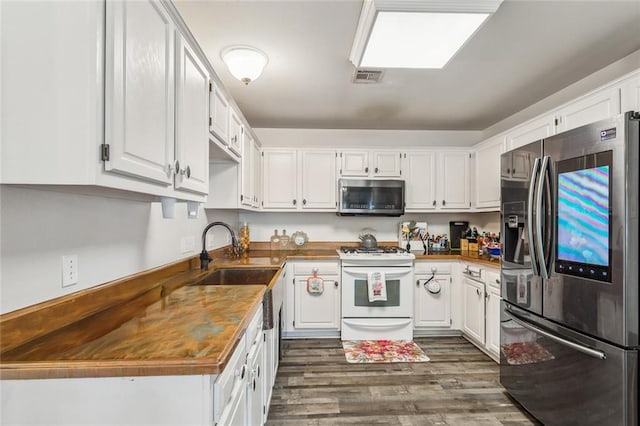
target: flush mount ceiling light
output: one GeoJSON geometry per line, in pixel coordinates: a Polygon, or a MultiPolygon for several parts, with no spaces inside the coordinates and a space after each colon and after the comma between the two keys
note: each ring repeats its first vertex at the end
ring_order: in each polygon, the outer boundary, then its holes
{"type": "Polygon", "coordinates": [[[416,0],[365,0],[363,6],[350,57],[351,62],[357,67],[390,68],[442,68],[491,14],[497,10],[503,0],[439,0],[434,1],[416,0]]]}
{"type": "Polygon", "coordinates": [[[241,81],[246,85],[260,76],[268,62],[268,58],[265,53],[255,48],[248,46],[231,46],[221,51],[221,56],[226,65],[233,76],[241,81]]]}

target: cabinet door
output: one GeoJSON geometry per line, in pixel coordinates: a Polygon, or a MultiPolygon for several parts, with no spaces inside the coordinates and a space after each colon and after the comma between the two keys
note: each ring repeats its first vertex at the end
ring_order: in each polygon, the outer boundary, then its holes
{"type": "Polygon", "coordinates": [[[555,134],[555,117],[551,114],[535,119],[510,131],[506,136],[506,146],[507,150],[512,150],[532,142],[534,142],[555,134]]]}
{"type": "Polygon", "coordinates": [[[211,81],[210,86],[210,124],[209,128],[210,132],[216,136],[224,145],[228,145],[229,129],[229,115],[230,109],[228,101],[225,95],[215,81],[211,81]]]}
{"type": "Polygon", "coordinates": [[[239,156],[242,152],[243,136],[244,130],[242,122],[239,116],[234,109],[230,109],[229,116],[229,149],[239,156]]]}
{"type": "Polygon", "coordinates": [[[247,206],[253,206],[256,201],[254,195],[255,191],[254,184],[255,166],[254,147],[254,140],[248,132],[244,135],[243,142],[243,154],[241,162],[241,204],[247,206]]]}
{"type": "Polygon", "coordinates": [[[263,200],[262,204],[265,209],[297,209],[297,175],[296,150],[264,150],[262,155],[263,159],[263,190],[262,194],[263,200]]]}
{"type": "Polygon", "coordinates": [[[134,176],[169,186],[173,185],[174,144],[174,28],[169,16],[161,2],[145,1],[131,2],[106,1],[105,107],[105,140],[109,145],[109,159],[105,161],[105,170],[134,176]]]}
{"type": "Polygon", "coordinates": [[[440,189],[439,196],[436,201],[440,210],[461,209],[470,209],[470,197],[469,158],[470,154],[467,152],[445,152],[439,154],[439,172],[437,176],[438,185],[440,189]]]}
{"type": "Polygon", "coordinates": [[[209,82],[208,73],[204,65],[181,34],[176,33],[177,46],[176,89],[176,129],[175,150],[178,170],[176,170],[175,181],[175,188],[204,194],[208,194],[209,175],[208,156],[209,140],[208,142],[209,94],[208,90],[209,82]]]}
{"type": "Polygon", "coordinates": [[[403,154],[402,165],[406,181],[405,194],[406,210],[430,210],[436,208],[436,153],[429,151],[411,151],[403,154]]]}
{"type": "Polygon", "coordinates": [[[499,161],[503,148],[503,137],[498,137],[476,150],[475,157],[474,177],[475,197],[475,208],[493,208],[497,210],[500,208],[500,174],[499,161]]]}
{"type": "Polygon", "coordinates": [[[464,277],[463,282],[463,332],[481,344],[485,343],[485,309],[484,284],[464,277]]]}
{"type": "Polygon", "coordinates": [[[486,296],[486,321],[485,325],[486,331],[486,338],[485,347],[498,360],[500,353],[500,290],[493,287],[489,286],[486,296]]]}
{"type": "Polygon", "coordinates": [[[302,201],[302,209],[324,209],[335,210],[337,206],[336,201],[336,190],[337,184],[335,175],[336,167],[336,155],[335,151],[308,150],[310,151],[300,151],[301,161],[301,165],[300,169],[302,193],[300,197],[302,201]]]}
{"type": "Polygon", "coordinates": [[[620,89],[617,87],[600,90],[575,102],[571,103],[559,110],[557,116],[558,122],[556,128],[556,133],[558,133],[572,129],[607,118],[620,113],[620,89]]]}
{"type": "Polygon", "coordinates": [[[261,199],[261,192],[260,179],[262,171],[262,166],[260,152],[259,147],[254,139],[251,145],[252,165],[251,167],[253,184],[252,187],[253,207],[259,207],[261,199]]]}
{"type": "Polygon", "coordinates": [[[415,327],[443,327],[450,328],[451,324],[451,312],[450,305],[451,275],[416,275],[415,301],[414,312],[415,312],[414,323],[415,327]]]}
{"type": "Polygon", "coordinates": [[[359,150],[361,151],[344,151],[340,153],[340,175],[344,177],[348,177],[352,176],[356,177],[369,176],[369,151],[359,150]]]}
{"type": "Polygon", "coordinates": [[[248,425],[247,407],[246,400],[247,386],[242,386],[233,397],[231,401],[224,411],[218,423],[219,425],[238,426],[244,426],[248,425]]]}
{"type": "Polygon", "coordinates": [[[636,73],[636,74],[624,81],[621,90],[621,112],[634,111],[640,111],[640,73],[636,73]]]}
{"type": "Polygon", "coordinates": [[[263,418],[264,392],[264,345],[261,338],[258,345],[249,353],[248,362],[250,367],[249,380],[247,387],[247,425],[260,425],[264,424],[263,418]]]}
{"type": "Polygon", "coordinates": [[[378,177],[401,177],[401,153],[397,151],[375,151],[372,153],[373,161],[373,176],[378,177]]]}
{"type": "Polygon", "coordinates": [[[310,293],[307,288],[307,280],[310,276],[302,275],[295,276],[294,295],[294,326],[296,330],[301,329],[331,329],[338,330],[340,327],[340,299],[339,278],[336,276],[324,276],[324,288],[322,293],[310,293]]]}

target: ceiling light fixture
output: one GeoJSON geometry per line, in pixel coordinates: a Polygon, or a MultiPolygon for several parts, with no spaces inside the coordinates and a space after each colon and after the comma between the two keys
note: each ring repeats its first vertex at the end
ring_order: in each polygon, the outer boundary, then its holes
{"type": "Polygon", "coordinates": [[[432,1],[420,0],[365,0],[362,9],[350,57],[351,62],[357,67],[390,68],[442,68],[500,5],[503,0],[436,0],[432,1]]]}
{"type": "Polygon", "coordinates": [[[260,76],[268,62],[268,56],[263,52],[250,46],[231,46],[224,49],[221,53],[221,57],[227,66],[230,72],[233,76],[241,81],[246,85],[260,76]]]}

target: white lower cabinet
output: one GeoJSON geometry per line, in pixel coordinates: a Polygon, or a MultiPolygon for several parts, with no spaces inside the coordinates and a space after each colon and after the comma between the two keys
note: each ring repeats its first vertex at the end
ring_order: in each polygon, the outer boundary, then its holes
{"type": "Polygon", "coordinates": [[[248,355],[247,362],[249,366],[249,380],[247,384],[247,425],[251,426],[264,424],[265,420],[263,417],[266,411],[264,393],[264,346],[263,337],[264,335],[261,331],[256,338],[248,355]]]}
{"type": "Polygon", "coordinates": [[[341,308],[340,267],[338,261],[313,261],[309,262],[294,262],[289,264],[289,279],[286,284],[284,318],[284,334],[289,337],[320,336],[337,336],[340,329],[341,308]],[[309,286],[309,279],[315,277],[322,279],[322,285],[315,289],[309,286]]]}
{"type": "MultiPolygon", "coordinates": [[[[469,267],[473,274],[473,278],[463,273],[463,323],[462,330],[464,335],[468,337],[470,341],[498,362],[500,354],[500,306],[501,294],[499,270],[492,268],[482,270],[476,267],[469,267]]],[[[467,271],[467,265],[462,268],[467,271]]]]}
{"type": "Polygon", "coordinates": [[[451,273],[452,263],[416,262],[415,267],[414,315],[414,331],[439,330],[447,330],[452,328],[451,303],[451,299],[453,282],[451,273]]]}

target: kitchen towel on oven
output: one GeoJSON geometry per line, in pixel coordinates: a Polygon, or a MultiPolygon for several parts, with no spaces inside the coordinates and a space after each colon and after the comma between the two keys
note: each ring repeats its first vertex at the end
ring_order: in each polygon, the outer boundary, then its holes
{"type": "Polygon", "coordinates": [[[384,272],[373,271],[368,273],[368,294],[369,302],[382,301],[387,301],[386,282],[385,276],[384,272]]]}

